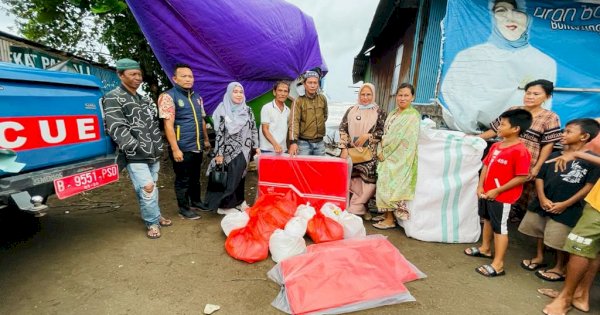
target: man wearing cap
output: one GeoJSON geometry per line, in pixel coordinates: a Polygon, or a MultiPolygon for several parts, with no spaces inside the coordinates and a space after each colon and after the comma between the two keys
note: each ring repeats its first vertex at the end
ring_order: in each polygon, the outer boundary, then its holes
{"type": "Polygon", "coordinates": [[[127,169],[138,198],[142,218],[147,228],[147,237],[153,239],[161,237],[160,226],[171,226],[171,220],[162,217],[158,202],[158,191],[156,187],[156,183],[160,166],[159,162],[163,149],[163,143],[157,115],[157,107],[148,95],[142,96],[136,92],[142,82],[142,73],[139,65],[136,61],[129,59],[121,59],[116,62],[117,73],[121,81],[121,85],[113,90],[107,93],[103,100],[103,104],[107,131],[127,160],[127,169]]]}
{"type": "Polygon", "coordinates": [[[192,90],[194,82],[194,75],[188,64],[175,64],[173,79],[174,87],[161,94],[158,99],[159,116],[163,119],[165,135],[170,146],[170,156],[175,174],[174,189],[177,200],[179,213],[182,218],[192,220],[200,219],[200,216],[190,209],[191,206],[200,210],[201,198],[200,178],[203,155],[202,151],[210,149],[210,144],[204,119],[205,115],[202,98],[192,90]]]}
{"type": "Polygon", "coordinates": [[[325,120],[326,122],[328,114],[327,101],[325,97],[318,93],[319,85],[319,74],[314,71],[309,71],[304,74],[304,79],[305,95],[298,97],[292,105],[290,116],[289,136],[291,144],[288,150],[289,154],[293,156],[298,154],[303,155],[324,155],[325,149],[323,138],[326,133],[325,120]]]}

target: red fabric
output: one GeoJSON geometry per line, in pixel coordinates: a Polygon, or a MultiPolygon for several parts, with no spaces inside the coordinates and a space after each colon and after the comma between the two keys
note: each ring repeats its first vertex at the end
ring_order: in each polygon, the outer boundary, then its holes
{"type": "MultiPolygon", "coordinates": [[[[280,265],[290,309],[292,314],[303,314],[333,309],[352,304],[381,300],[385,298],[396,297],[409,301],[412,297],[403,283],[409,281],[417,279],[424,275],[408,262],[393,245],[383,237],[368,237],[364,239],[352,239],[308,246],[306,254],[292,257],[282,261],[280,265]]],[[[369,305],[358,309],[374,307],[379,305],[369,305]]]]}
{"type": "Polygon", "coordinates": [[[233,258],[247,262],[252,263],[266,259],[268,256],[268,241],[265,241],[261,235],[257,233],[250,227],[246,226],[247,227],[231,231],[225,242],[225,248],[228,254],[233,258]]]}
{"type": "MultiPolygon", "coordinates": [[[[484,181],[483,187],[485,192],[496,188],[505,184],[518,175],[529,175],[529,170],[531,158],[530,154],[524,144],[520,143],[504,148],[502,142],[494,143],[482,163],[488,167],[487,175],[484,181]]],[[[515,187],[499,194],[495,199],[499,202],[512,204],[518,200],[523,190],[522,184],[515,187]]]]}
{"type": "Polygon", "coordinates": [[[342,240],[344,236],[343,226],[334,220],[330,218],[325,216],[319,211],[318,211],[308,223],[307,228],[307,233],[315,243],[319,243],[340,240],[342,240]]]}

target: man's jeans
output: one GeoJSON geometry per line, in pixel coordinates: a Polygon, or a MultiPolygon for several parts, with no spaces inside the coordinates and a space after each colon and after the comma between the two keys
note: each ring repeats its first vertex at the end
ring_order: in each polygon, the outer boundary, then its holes
{"type": "Polygon", "coordinates": [[[298,154],[301,155],[306,155],[321,156],[325,155],[325,145],[324,141],[316,142],[311,142],[303,140],[298,140],[297,145],[298,143],[298,154]]]}
{"type": "Polygon", "coordinates": [[[158,178],[158,172],[160,168],[160,162],[156,162],[154,163],[128,163],[127,168],[139,201],[141,216],[147,227],[159,224],[159,220],[161,215],[158,200],[158,190],[156,186],[156,182],[158,178]],[[143,187],[147,185],[152,185],[153,188],[151,192],[147,192],[143,187]]]}

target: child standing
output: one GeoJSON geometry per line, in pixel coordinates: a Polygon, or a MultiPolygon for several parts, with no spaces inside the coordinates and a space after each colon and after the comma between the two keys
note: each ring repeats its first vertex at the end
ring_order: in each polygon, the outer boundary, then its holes
{"type": "Polygon", "coordinates": [[[523,183],[527,180],[531,160],[529,152],[523,143],[519,140],[519,136],[531,126],[532,116],[528,111],[521,109],[515,109],[504,112],[500,117],[501,121],[497,133],[503,140],[497,143],[493,144],[484,160],[477,191],[479,199],[479,214],[484,221],[481,246],[468,248],[463,252],[468,256],[493,258],[492,264],[483,264],[475,270],[485,277],[494,277],[504,275],[504,258],[508,245],[508,236],[507,223],[511,205],[518,200],[522,192],[523,183]],[[491,244],[493,239],[494,245],[494,256],[492,256],[491,244]]]}
{"type": "MultiPolygon", "coordinates": [[[[539,293],[553,297],[555,299],[543,309],[543,314],[565,314],[573,307],[583,312],[590,312],[590,290],[600,267],[600,225],[600,181],[597,182],[585,199],[587,203],[584,207],[582,216],[567,237],[563,250],[570,253],[570,257],[567,267],[566,278],[562,290],[558,292],[548,289],[538,289],[539,293]]],[[[548,161],[555,162],[555,171],[563,171],[567,163],[575,159],[583,159],[600,166],[600,157],[581,151],[566,153],[559,157],[548,161]]]]}
{"type": "MultiPolygon", "coordinates": [[[[538,198],[532,201],[524,218],[519,227],[521,233],[537,238],[537,249],[535,258],[522,260],[521,265],[526,270],[533,271],[546,266],[544,262],[544,244],[558,251],[554,268],[536,271],[536,276],[546,281],[564,281],[566,253],[562,251],[568,234],[578,221],[582,214],[584,203],[583,199],[590,191],[600,175],[600,169],[592,163],[585,160],[577,159],[568,163],[563,171],[555,172],[555,163],[545,163],[538,174],[535,183],[538,198]]],[[[562,135],[561,142],[565,148],[563,152],[554,152],[548,158],[553,159],[560,156],[564,153],[571,153],[584,150],[584,146],[597,135],[599,131],[598,122],[592,119],[584,118],[568,122],[562,135]]]]}

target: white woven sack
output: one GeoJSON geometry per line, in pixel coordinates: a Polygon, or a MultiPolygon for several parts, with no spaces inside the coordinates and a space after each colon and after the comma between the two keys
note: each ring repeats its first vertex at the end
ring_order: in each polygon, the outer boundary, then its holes
{"type": "Polygon", "coordinates": [[[408,203],[410,211],[410,219],[400,223],[409,237],[425,241],[452,243],[470,243],[478,241],[480,234],[480,222],[478,214],[478,203],[476,192],[482,155],[486,145],[485,141],[477,137],[471,136],[466,136],[461,132],[421,128],[418,145],[418,175],[414,200],[408,203]]]}

